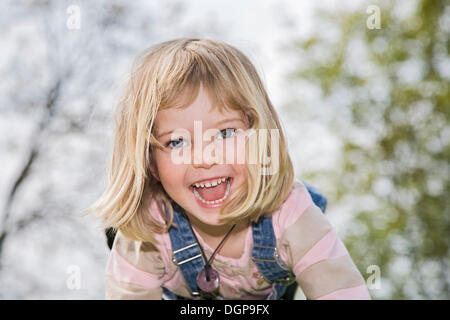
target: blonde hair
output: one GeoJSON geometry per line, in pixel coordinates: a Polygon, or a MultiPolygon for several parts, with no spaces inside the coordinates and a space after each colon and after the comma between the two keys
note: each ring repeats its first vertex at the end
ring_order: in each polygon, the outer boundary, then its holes
{"type": "Polygon", "coordinates": [[[261,165],[248,165],[248,180],[236,192],[228,197],[221,209],[222,222],[230,222],[245,219],[256,221],[262,214],[270,214],[277,209],[287,197],[293,185],[294,174],[280,122],[255,67],[243,53],[234,47],[225,43],[208,39],[188,39],[184,38],[164,42],[151,47],[139,54],[134,63],[123,94],[117,106],[115,135],[112,159],[109,174],[109,183],[104,193],[86,212],[95,212],[104,221],[104,227],[112,227],[133,240],[155,242],[153,234],[166,232],[172,223],[173,211],[171,200],[158,180],[152,175],[150,168],[155,166],[153,159],[154,148],[164,148],[155,137],[154,123],[158,110],[176,107],[184,108],[193,102],[201,85],[206,89],[213,105],[223,110],[237,110],[242,113],[251,129],[279,129],[279,150],[270,150],[272,144],[269,137],[268,143],[258,150],[258,163],[267,163],[267,156],[278,156],[279,167],[277,173],[271,175],[263,174],[261,165]],[[168,212],[167,216],[162,217],[166,223],[162,224],[149,214],[149,210],[151,202],[155,200],[159,210],[164,213],[164,206],[168,212]]]}

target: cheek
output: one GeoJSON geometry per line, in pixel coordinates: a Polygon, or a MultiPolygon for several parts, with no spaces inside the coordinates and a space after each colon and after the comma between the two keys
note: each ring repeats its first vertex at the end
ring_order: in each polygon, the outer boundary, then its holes
{"type": "Polygon", "coordinates": [[[248,160],[247,152],[247,148],[245,138],[241,136],[231,138],[227,139],[223,145],[222,153],[224,156],[226,164],[241,165],[247,164],[248,160]]]}
{"type": "Polygon", "coordinates": [[[241,183],[247,180],[248,176],[248,166],[246,165],[235,165],[234,168],[234,170],[239,178],[239,179],[241,182],[241,183]]]}
{"type": "Polygon", "coordinates": [[[224,161],[227,165],[232,165],[233,171],[236,176],[235,182],[240,184],[247,180],[248,174],[248,154],[247,145],[245,137],[241,136],[237,136],[232,139],[226,139],[223,147],[224,161]]]}
{"type": "Polygon", "coordinates": [[[156,167],[160,178],[163,185],[169,185],[175,183],[179,183],[178,180],[183,178],[182,172],[183,170],[181,165],[175,164],[171,161],[170,153],[163,152],[161,151],[157,151],[155,157],[156,167]]]}

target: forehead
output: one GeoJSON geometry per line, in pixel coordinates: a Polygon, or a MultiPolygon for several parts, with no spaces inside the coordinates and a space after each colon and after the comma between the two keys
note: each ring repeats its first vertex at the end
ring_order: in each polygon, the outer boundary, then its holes
{"type": "Polygon", "coordinates": [[[239,111],[228,108],[221,108],[214,105],[206,91],[200,86],[196,99],[186,106],[178,107],[176,106],[162,110],[159,110],[156,117],[156,133],[161,134],[168,130],[174,130],[178,128],[183,128],[188,129],[193,128],[194,121],[201,121],[204,128],[213,126],[217,122],[227,119],[242,119],[242,115],[239,111]]]}

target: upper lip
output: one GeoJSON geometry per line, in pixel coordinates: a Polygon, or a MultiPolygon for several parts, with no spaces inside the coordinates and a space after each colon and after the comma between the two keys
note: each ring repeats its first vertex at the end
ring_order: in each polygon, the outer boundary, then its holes
{"type": "Polygon", "coordinates": [[[198,184],[207,182],[213,180],[211,181],[217,180],[224,177],[227,178],[229,178],[229,176],[225,175],[220,175],[222,176],[218,176],[207,178],[203,178],[194,182],[189,185],[192,186],[197,183],[198,183],[198,184]]]}

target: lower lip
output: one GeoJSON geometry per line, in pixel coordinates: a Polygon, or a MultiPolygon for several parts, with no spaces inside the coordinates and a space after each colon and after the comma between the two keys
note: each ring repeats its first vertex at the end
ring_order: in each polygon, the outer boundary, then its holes
{"type": "MultiPolygon", "coordinates": [[[[206,208],[214,208],[221,207],[223,204],[226,198],[220,202],[216,203],[208,204],[203,202],[196,197],[193,192],[193,188],[191,186],[191,191],[194,198],[201,207],[206,208]]],[[[231,192],[232,182],[233,184],[233,178],[230,178],[230,182],[226,182],[230,184],[230,188],[229,193],[227,197],[227,199],[231,192]]]]}

